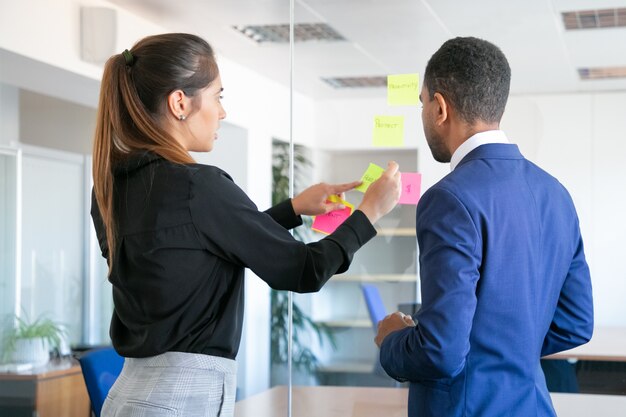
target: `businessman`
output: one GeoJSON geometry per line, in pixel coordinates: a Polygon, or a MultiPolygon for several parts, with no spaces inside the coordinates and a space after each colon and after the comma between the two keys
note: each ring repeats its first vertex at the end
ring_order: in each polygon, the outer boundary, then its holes
{"type": "Polygon", "coordinates": [[[508,97],[511,73],[507,60],[499,48],[484,40],[469,37],[448,40],[427,63],[421,95],[424,132],[434,159],[440,162],[450,162],[451,172],[424,194],[417,208],[416,221],[422,291],[422,307],[415,322],[401,313],[395,313],[380,321],[375,341],[380,347],[380,361],[387,373],[398,380],[409,381],[409,416],[421,417],[474,416],[555,416],[540,364],[541,357],[586,343],[593,334],[593,309],[590,276],[575,208],[567,190],[553,177],[523,157],[516,145],[510,143],[499,125],[508,97]]]}

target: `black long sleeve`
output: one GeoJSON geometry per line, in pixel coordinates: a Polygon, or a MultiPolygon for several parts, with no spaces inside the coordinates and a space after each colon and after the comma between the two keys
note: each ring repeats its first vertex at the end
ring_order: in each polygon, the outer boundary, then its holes
{"type": "Polygon", "coordinates": [[[318,291],[333,274],[344,272],[349,266],[354,252],[375,235],[374,229],[362,212],[357,211],[331,235],[315,243],[305,244],[294,239],[288,232],[266,213],[259,212],[253,202],[221,170],[200,170],[194,177],[190,204],[192,216],[207,250],[229,261],[249,268],[274,289],[308,292],[318,291]],[[211,216],[204,215],[207,207],[211,207],[211,216]]]}
{"type": "MultiPolygon", "coordinates": [[[[109,279],[113,286],[114,309],[110,332],[114,347],[126,357],[147,357],[170,351],[178,351],[209,354],[234,359],[238,350],[243,320],[244,268],[248,267],[274,288],[306,292],[316,291],[333,275],[347,270],[355,251],[375,235],[375,230],[363,213],[357,211],[331,235],[318,242],[307,244],[296,241],[286,229],[300,225],[301,220],[294,212],[289,200],[265,212],[259,212],[254,204],[226,173],[212,166],[172,164],[149,152],[129,160],[116,170],[114,190],[114,209],[116,220],[117,240],[112,270],[109,279]]],[[[92,215],[103,255],[107,256],[106,238],[98,207],[93,199],[92,215]]]]}

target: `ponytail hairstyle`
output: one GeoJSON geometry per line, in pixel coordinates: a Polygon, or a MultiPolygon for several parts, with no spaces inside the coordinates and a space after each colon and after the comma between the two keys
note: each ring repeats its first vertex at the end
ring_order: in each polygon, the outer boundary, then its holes
{"type": "Polygon", "coordinates": [[[194,163],[193,159],[180,143],[163,128],[167,110],[167,98],[173,91],[181,89],[194,102],[198,97],[197,93],[208,86],[219,74],[213,51],[208,43],[193,34],[173,33],[146,37],[135,44],[131,50],[113,56],[106,62],[102,78],[93,148],[93,174],[95,197],[104,224],[107,239],[109,275],[112,269],[116,245],[116,226],[113,206],[114,168],[134,152],[151,151],[172,162],[181,164],[194,163]]]}

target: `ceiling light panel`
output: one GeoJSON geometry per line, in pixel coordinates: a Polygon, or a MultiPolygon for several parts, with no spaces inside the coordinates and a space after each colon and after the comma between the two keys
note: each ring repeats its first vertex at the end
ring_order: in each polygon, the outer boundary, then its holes
{"type": "Polygon", "coordinates": [[[579,68],[578,71],[579,75],[582,80],[613,79],[618,78],[626,78],[626,67],[597,67],[595,68],[579,68]]]}
{"type": "MultiPolygon", "coordinates": [[[[233,26],[234,29],[258,43],[285,43],[289,42],[289,24],[280,24],[276,25],[243,25],[233,26]]],[[[294,25],[294,38],[295,42],[319,41],[326,41],[333,42],[346,40],[343,36],[330,26],[324,23],[299,23],[294,25]]]]}
{"type": "Polygon", "coordinates": [[[610,9],[590,10],[562,12],[562,17],[566,30],[593,29],[601,28],[624,27],[626,26],[626,8],[614,8],[610,9]]]}
{"type": "Polygon", "coordinates": [[[324,78],[321,79],[332,87],[337,89],[344,88],[372,88],[387,87],[387,76],[373,76],[369,77],[344,77],[324,78]]]}

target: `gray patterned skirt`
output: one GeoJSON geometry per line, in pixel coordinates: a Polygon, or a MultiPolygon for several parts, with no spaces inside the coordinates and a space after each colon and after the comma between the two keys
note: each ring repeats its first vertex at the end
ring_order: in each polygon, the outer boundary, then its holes
{"type": "Polygon", "coordinates": [[[232,417],[234,413],[237,365],[234,360],[209,355],[178,352],[168,352],[157,356],[146,358],[126,358],[122,372],[111,389],[102,409],[101,417],[171,417],[175,416],[232,417]]]}

